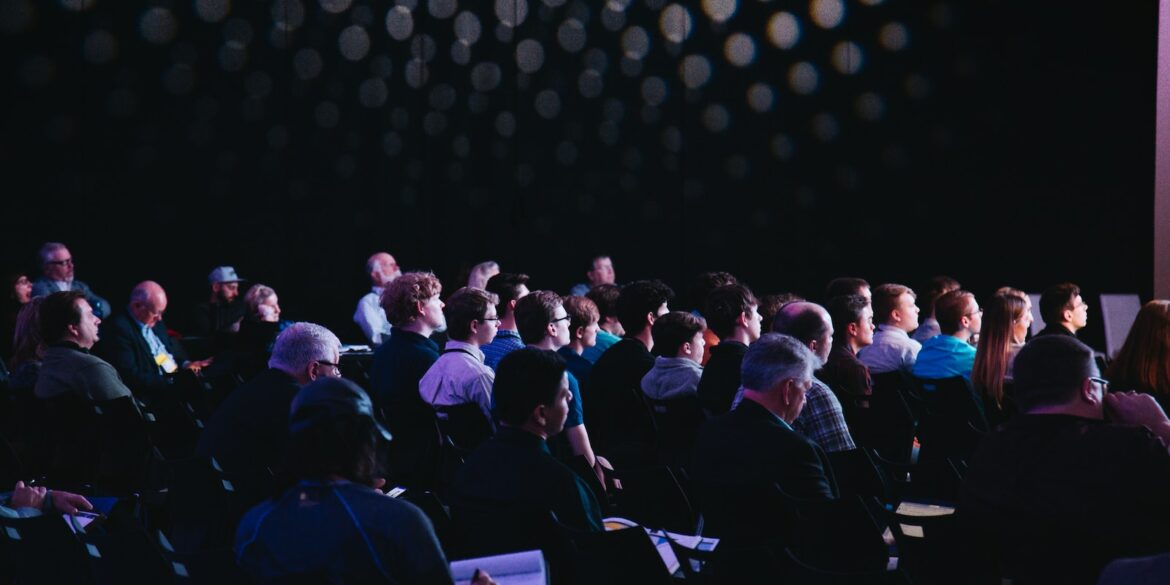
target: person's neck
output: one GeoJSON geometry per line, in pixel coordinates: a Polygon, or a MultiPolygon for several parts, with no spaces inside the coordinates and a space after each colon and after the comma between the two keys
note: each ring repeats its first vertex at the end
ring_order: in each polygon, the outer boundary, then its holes
{"type": "Polygon", "coordinates": [[[847,339],[845,346],[850,350],[850,351],[855,356],[864,345],[860,344],[856,337],[851,337],[847,339]]]}
{"type": "Polygon", "coordinates": [[[459,339],[449,338],[448,342],[449,341],[457,342],[471,346],[480,349],[481,345],[473,336],[466,339],[459,339]]]}
{"type": "Polygon", "coordinates": [[[1074,325],[1073,323],[1069,322],[1062,322],[1057,325],[1069,331],[1071,333],[1075,335],[1079,328],[1074,325]]]}
{"type": "Polygon", "coordinates": [[[514,314],[510,313],[500,318],[499,328],[516,332],[517,328],[514,314]]]}
{"type": "Polygon", "coordinates": [[[578,355],[582,355],[585,348],[584,342],[578,339],[577,340],[573,340],[566,346],[572,351],[578,355]]]}
{"type": "Polygon", "coordinates": [[[626,337],[640,341],[645,346],[648,351],[653,351],[653,339],[651,327],[646,326],[642,331],[636,334],[629,335],[626,337]]]}
{"type": "Polygon", "coordinates": [[[512,428],[527,432],[537,436],[544,440],[548,440],[549,436],[546,430],[542,426],[537,424],[531,420],[527,420],[523,425],[515,426],[501,422],[500,425],[507,428],[512,428]]]}
{"type": "Polygon", "coordinates": [[[400,329],[418,334],[424,337],[429,338],[434,331],[435,330],[421,320],[417,319],[416,320],[401,326],[400,329]]]}
{"type": "Polygon", "coordinates": [[[731,333],[720,340],[721,343],[731,341],[740,343],[744,345],[750,345],[752,340],[751,339],[750,334],[745,328],[737,326],[731,333]]]}
{"type": "Polygon", "coordinates": [[[1104,416],[1103,411],[1100,407],[1084,403],[1078,402],[1076,403],[1068,403],[1056,405],[1045,405],[1033,407],[1024,412],[1027,414],[1058,415],[1068,415],[1095,420],[1103,420],[1104,416]]]}
{"type": "Polygon", "coordinates": [[[908,334],[914,331],[915,328],[909,328],[905,327],[903,322],[888,322],[884,324],[887,328],[899,330],[908,334]]]}
{"type": "Polygon", "coordinates": [[[788,418],[778,399],[774,396],[772,396],[767,393],[744,388],[743,399],[751,401],[759,405],[786,422],[791,424],[795,417],[788,418]]]}
{"type": "Polygon", "coordinates": [[[964,342],[968,342],[972,336],[972,332],[966,329],[961,329],[961,330],[947,335],[949,335],[959,340],[964,342]]]}
{"type": "Polygon", "coordinates": [[[564,346],[558,344],[555,338],[547,336],[537,342],[528,345],[535,348],[545,350],[555,351],[564,346]]]}

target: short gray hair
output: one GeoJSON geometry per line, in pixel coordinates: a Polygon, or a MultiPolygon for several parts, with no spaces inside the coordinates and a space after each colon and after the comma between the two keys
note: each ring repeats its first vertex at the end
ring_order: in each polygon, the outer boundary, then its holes
{"type": "Polygon", "coordinates": [[[741,368],[742,384],[744,388],[759,391],[767,391],[785,379],[791,378],[803,381],[812,377],[815,366],[819,361],[816,355],[804,344],[792,336],[779,333],[769,333],[762,336],[750,346],[743,360],[741,368]]]}
{"type": "Polygon", "coordinates": [[[297,322],[284,329],[277,338],[274,344],[268,366],[288,373],[301,372],[312,362],[323,360],[330,361],[335,358],[334,351],[340,351],[341,343],[337,336],[325,327],[310,322],[297,322]]]}
{"type": "Polygon", "coordinates": [[[68,249],[65,244],[58,242],[47,242],[39,249],[39,256],[43,264],[50,260],[53,253],[62,249],[68,249]]]}

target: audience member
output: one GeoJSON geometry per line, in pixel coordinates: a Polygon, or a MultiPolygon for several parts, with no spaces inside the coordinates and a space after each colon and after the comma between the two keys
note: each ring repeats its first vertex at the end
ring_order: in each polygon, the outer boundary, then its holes
{"type": "Polygon", "coordinates": [[[593,363],[584,358],[583,354],[587,349],[595,346],[599,333],[599,312],[595,303],[587,297],[569,296],[563,299],[563,306],[569,316],[569,327],[570,339],[568,345],[556,350],[566,362],[566,368],[579,384],[582,393],[586,395],[593,363]]]}
{"type": "Polygon", "coordinates": [[[771,327],[774,320],[775,316],[783,306],[789,303],[794,302],[804,301],[805,299],[793,293],[778,293],[780,294],[768,295],[760,298],[758,311],[761,317],[761,329],[762,333],[771,332],[771,327]]]}
{"type": "Polygon", "coordinates": [[[402,274],[393,256],[385,252],[378,252],[368,258],[366,264],[366,272],[371,282],[371,291],[360,298],[353,319],[364,334],[366,339],[375,347],[382,344],[391,331],[391,325],[381,304],[381,298],[386,286],[402,274]]]}
{"type": "Polygon", "coordinates": [[[209,338],[216,353],[230,347],[232,338],[238,333],[247,308],[240,295],[240,283],[244,281],[232,266],[220,266],[213,269],[208,276],[210,295],[207,302],[196,305],[191,327],[191,335],[209,338]]]}
{"type": "Polygon", "coordinates": [[[656,320],[652,328],[656,356],[653,368],[641,379],[641,391],[648,397],[655,400],[669,400],[687,397],[696,397],[703,372],[702,362],[706,343],[705,339],[706,323],[703,318],[683,311],[672,311],[656,320]]]}
{"type": "Polygon", "coordinates": [[[573,286],[568,293],[572,296],[585,296],[591,288],[603,284],[615,284],[615,273],[613,263],[610,257],[606,255],[598,255],[593,258],[590,263],[590,268],[586,273],[587,283],[580,283],[573,286]]]}
{"type": "Polygon", "coordinates": [[[224,471],[244,472],[277,467],[282,462],[286,447],[289,406],[300,388],[317,379],[330,376],[339,376],[340,341],[331,331],[317,324],[302,322],[291,325],[278,335],[268,362],[268,369],[231,392],[209,419],[196,447],[197,455],[214,457],[224,471]]]}
{"type": "Polygon", "coordinates": [[[40,306],[46,297],[34,297],[24,307],[17,316],[13,338],[14,347],[12,357],[8,364],[10,373],[8,382],[9,390],[32,391],[35,385],[46,347],[42,339],[39,320],[40,306]]]}
{"type": "MultiPolygon", "coordinates": [[[[524,342],[530,347],[555,352],[568,345],[570,340],[570,318],[559,295],[551,291],[534,291],[516,303],[515,314],[518,328],[524,342]]],[[[564,435],[574,456],[583,456],[604,485],[604,473],[591,445],[589,434],[584,423],[582,394],[579,383],[571,372],[565,372],[571,395],[568,414],[563,425],[564,435]]]]}
{"type": "MultiPolygon", "coordinates": [[[[698,317],[702,317],[707,305],[707,300],[711,292],[720,287],[739,283],[733,274],[715,271],[702,273],[695,277],[688,290],[688,295],[692,314],[698,317]]],[[[708,328],[703,331],[707,350],[703,354],[701,366],[706,366],[711,356],[711,349],[718,345],[720,340],[718,335],[708,328]]]]}
{"type": "Polygon", "coordinates": [[[183,370],[198,374],[212,360],[190,361],[180,342],[170,336],[162,318],[168,304],[167,294],[157,282],[145,281],[133,287],[126,311],[107,319],[102,328],[102,340],[94,350],[117,369],[123,381],[142,398],[151,398],[175,384],[176,374],[183,370]]]}
{"type": "MultiPolygon", "coordinates": [[[[479,288],[464,287],[456,291],[447,301],[443,309],[448,336],[444,351],[419,381],[419,392],[423,400],[434,407],[447,407],[470,403],[479,405],[484,417],[484,428],[489,434],[492,427],[491,400],[494,371],[485,365],[483,353],[480,348],[494,340],[499,321],[496,311],[498,299],[495,295],[479,288]]],[[[465,441],[473,439],[466,436],[459,446],[469,446],[465,441]]],[[[439,418],[446,419],[447,415],[440,409],[439,418]]]]}
{"type": "Polygon", "coordinates": [[[873,316],[878,328],[873,335],[873,344],[860,350],[857,356],[871,373],[901,372],[910,373],[922,347],[921,343],[910,338],[910,333],[918,328],[918,305],[914,304],[915,294],[909,287],[898,284],[882,284],[873,290],[873,316]]]}
{"type": "Polygon", "coordinates": [[[1122,390],[1134,390],[1152,395],[1165,408],[1170,405],[1170,300],[1152,300],[1144,305],[1138,314],[1121,349],[1108,369],[1108,376],[1115,388],[1122,390]]]}
{"type": "Polygon", "coordinates": [[[616,309],[618,317],[627,336],[606,351],[597,361],[591,374],[589,402],[586,406],[586,418],[594,423],[594,438],[605,452],[612,453],[606,441],[614,442],[630,439],[644,439],[649,429],[642,429],[645,408],[636,392],[640,392],[641,380],[654,364],[652,326],[657,319],[669,311],[668,304],[673,298],[674,292],[660,281],[643,280],[626,284],[622,287],[616,309]]]}
{"type": "Polygon", "coordinates": [[[255,284],[244,294],[245,315],[235,342],[235,369],[243,379],[248,379],[263,371],[276,338],[280,332],[291,323],[280,319],[281,311],[277,294],[272,288],[262,284],[255,284]]]}
{"type": "MultiPolygon", "coordinates": [[[[792,424],[793,428],[828,452],[836,452],[856,449],[843,414],[842,406],[836,396],[824,383],[813,376],[811,385],[805,395],[806,403],[792,424]]],[[[773,331],[794,337],[811,350],[817,359],[812,369],[817,370],[825,364],[832,347],[833,326],[830,317],[823,307],[810,302],[794,302],[784,306],[777,315],[773,324],[773,331]]]]}
{"type": "Polygon", "coordinates": [[[255,578],[264,580],[302,578],[311,575],[323,582],[360,582],[452,584],[449,568],[430,520],[420,509],[405,501],[385,496],[379,489],[385,483],[378,468],[378,445],[392,437],[375,419],[371,400],[356,384],[344,379],[322,378],[307,385],[294,396],[286,425],[289,439],[286,474],[296,482],[280,495],[251,509],[239,524],[234,548],[239,565],[255,578]]]}
{"type": "Polygon", "coordinates": [[[859,350],[872,344],[874,336],[873,312],[871,304],[861,295],[846,295],[830,298],[826,308],[830,315],[834,330],[834,341],[825,365],[816,372],[816,377],[828,385],[842,403],[851,407],[868,407],[868,398],[872,393],[873,383],[868,369],[856,356],[859,350]]]}
{"type": "Polygon", "coordinates": [[[382,295],[382,306],[393,328],[389,338],[375,351],[370,371],[371,396],[382,418],[396,438],[390,449],[390,470],[405,483],[423,481],[417,477],[425,470],[434,431],[434,415],[432,407],[423,401],[419,393],[420,380],[439,358],[439,346],[428,337],[446,327],[443,303],[440,299],[441,282],[430,272],[407,272],[389,284],[382,295]]]}
{"type": "Polygon", "coordinates": [[[32,296],[36,297],[45,296],[53,292],[66,291],[77,291],[82,292],[97,318],[105,318],[109,316],[111,309],[110,304],[101,297],[95,294],[86,283],[74,279],[74,265],[71,253],[64,244],[57,242],[50,242],[43,245],[39,252],[39,257],[42,263],[43,275],[33,283],[32,296]]]}
{"type": "Polygon", "coordinates": [[[1082,298],[1079,287],[1072,283],[1063,283],[1049,287],[1043,292],[1040,299],[1040,313],[1045,325],[1044,329],[1039,332],[1036,336],[1050,335],[1054,334],[1058,335],[1075,336],[1078,331],[1087,325],[1087,317],[1088,306],[1082,298]]]}
{"type": "Polygon", "coordinates": [[[546,441],[563,430],[572,398],[563,361],[555,352],[529,347],[511,353],[499,364],[494,389],[494,413],[501,426],[497,434],[474,451],[459,470],[451,489],[453,515],[458,519],[461,508],[532,508],[551,511],[560,523],[580,530],[603,531],[600,505],[589,486],[575,473],[551,455],[546,441]]]}
{"type": "Polygon", "coordinates": [[[475,265],[470,271],[467,286],[473,288],[486,289],[487,282],[494,276],[501,272],[498,262],[488,260],[475,265]]]}
{"type": "Polygon", "coordinates": [[[1112,559],[1170,550],[1170,498],[1170,454],[1166,451],[1170,433],[1170,421],[1151,396],[1131,393],[1109,393],[1106,380],[1099,378],[1093,351],[1070,335],[1050,335],[1031,340],[1018,354],[1014,365],[1016,393],[1020,414],[983,439],[964,477],[957,515],[972,551],[984,567],[1002,567],[1002,573],[991,577],[1012,579],[1016,583],[1094,583],[1101,568],[1112,559]]]}
{"type": "Polygon", "coordinates": [[[514,312],[517,302],[530,293],[527,285],[529,278],[528,274],[499,273],[488,280],[486,290],[498,296],[497,313],[500,319],[498,331],[493,342],[481,348],[484,352],[486,365],[495,370],[503,357],[512,351],[522,348],[524,344],[517,330],[514,312]]]}
{"type": "Polygon", "coordinates": [[[593,287],[585,296],[592,301],[597,307],[599,315],[599,329],[595,345],[587,348],[582,352],[582,356],[594,365],[604,352],[621,340],[625,333],[624,329],[617,315],[617,304],[622,288],[612,284],[604,284],[593,287]]]}
{"type": "Polygon", "coordinates": [[[979,306],[973,294],[962,290],[955,290],[941,296],[935,303],[935,314],[940,328],[941,334],[926,340],[923,344],[912,370],[913,376],[924,379],[939,379],[959,376],[970,378],[977,350],[970,343],[971,338],[981,330],[983,310],[979,306]]]}
{"type": "Polygon", "coordinates": [[[7,362],[12,357],[13,347],[13,338],[18,314],[31,300],[32,284],[26,275],[22,273],[8,275],[5,281],[10,285],[10,293],[4,304],[3,313],[0,317],[0,361],[7,362]]]}
{"type": "Polygon", "coordinates": [[[761,318],[758,312],[758,301],[750,290],[742,284],[730,284],[715,289],[708,295],[705,312],[708,325],[720,339],[720,343],[710,350],[712,355],[704,369],[697,391],[699,401],[708,414],[715,415],[727,412],[740,387],[741,365],[749,346],[761,336],[761,318]]]}
{"type": "Polygon", "coordinates": [[[993,426],[1015,414],[1016,409],[1011,397],[1005,394],[1005,383],[1013,381],[1013,363],[1016,355],[1023,346],[1027,328],[1032,320],[1025,301],[1014,295],[997,294],[990,299],[985,309],[975,358],[971,375],[971,380],[975,389],[983,398],[985,412],[993,426]]]}
{"type": "Polygon", "coordinates": [[[806,404],[806,394],[814,383],[813,370],[821,362],[804,343],[788,335],[770,333],[763,336],[748,349],[743,361],[743,398],[733,410],[709,420],[702,428],[696,441],[692,464],[689,469],[692,480],[716,497],[743,497],[776,486],[792,497],[808,500],[829,500],[836,496],[827,456],[817,444],[793,429],[792,424],[799,416],[806,404]]]}
{"type": "Polygon", "coordinates": [[[870,285],[865,279],[854,277],[838,277],[830,281],[826,286],[825,297],[826,301],[839,296],[855,295],[859,295],[865,298],[868,303],[872,300],[872,294],[870,285]]]}
{"type": "Polygon", "coordinates": [[[913,339],[917,341],[922,342],[941,333],[938,321],[935,314],[936,301],[944,295],[952,291],[958,290],[962,287],[957,280],[947,276],[934,276],[927,284],[923,298],[925,302],[924,306],[927,316],[913,333],[913,339]]]}
{"type": "Polygon", "coordinates": [[[83,292],[71,291],[49,293],[40,304],[38,314],[41,337],[47,344],[35,384],[35,394],[38,398],[47,399],[69,394],[88,401],[102,401],[131,396],[131,392],[122,382],[113,366],[88,352],[98,340],[101,319],[95,315],[83,292]]]}

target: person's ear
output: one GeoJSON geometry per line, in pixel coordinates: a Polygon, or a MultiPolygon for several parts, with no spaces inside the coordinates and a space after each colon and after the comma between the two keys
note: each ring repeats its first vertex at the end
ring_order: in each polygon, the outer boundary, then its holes
{"type": "Polygon", "coordinates": [[[480,325],[480,320],[472,320],[470,323],[470,331],[472,335],[476,334],[480,325]]]}
{"type": "Polygon", "coordinates": [[[741,312],[737,318],[737,325],[745,327],[749,326],[749,318],[747,312],[741,312]]]}
{"type": "Polygon", "coordinates": [[[656,320],[657,316],[655,312],[648,312],[646,315],[646,322],[652,326],[656,320]]]}
{"type": "Polygon", "coordinates": [[[860,330],[858,323],[849,323],[847,326],[847,332],[848,336],[853,337],[858,337],[860,330]]]}
{"type": "Polygon", "coordinates": [[[314,381],[320,377],[319,371],[320,365],[317,361],[312,361],[314,362],[310,362],[306,368],[306,372],[307,376],[310,381],[314,381]]]}
{"type": "Polygon", "coordinates": [[[691,342],[687,341],[689,342],[685,342],[682,346],[682,352],[686,355],[693,355],[693,348],[691,342]]]}
{"type": "Polygon", "coordinates": [[[509,301],[508,302],[508,306],[509,314],[514,314],[514,310],[517,304],[519,299],[513,299],[509,301]]]}
{"type": "Polygon", "coordinates": [[[1090,404],[1098,404],[1103,398],[1103,394],[1098,396],[1094,389],[1095,383],[1090,379],[1086,378],[1082,383],[1080,391],[1081,398],[1086,402],[1090,404]]]}
{"type": "Polygon", "coordinates": [[[578,326],[574,332],[574,337],[577,339],[583,339],[586,327],[578,326]]]}
{"type": "Polygon", "coordinates": [[[544,427],[547,422],[547,417],[545,412],[546,406],[542,404],[535,407],[532,412],[531,416],[534,422],[536,422],[539,426],[544,427]]]}

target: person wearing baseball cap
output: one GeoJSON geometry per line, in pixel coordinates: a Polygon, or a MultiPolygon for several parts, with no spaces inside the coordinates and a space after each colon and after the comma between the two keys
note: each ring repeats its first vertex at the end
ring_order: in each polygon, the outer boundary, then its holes
{"type": "Polygon", "coordinates": [[[213,269],[208,276],[211,293],[208,301],[197,305],[191,324],[190,335],[212,339],[212,347],[218,350],[223,348],[234,334],[238,332],[240,322],[244,315],[245,308],[240,296],[239,283],[244,281],[232,266],[220,266],[213,269]]]}

